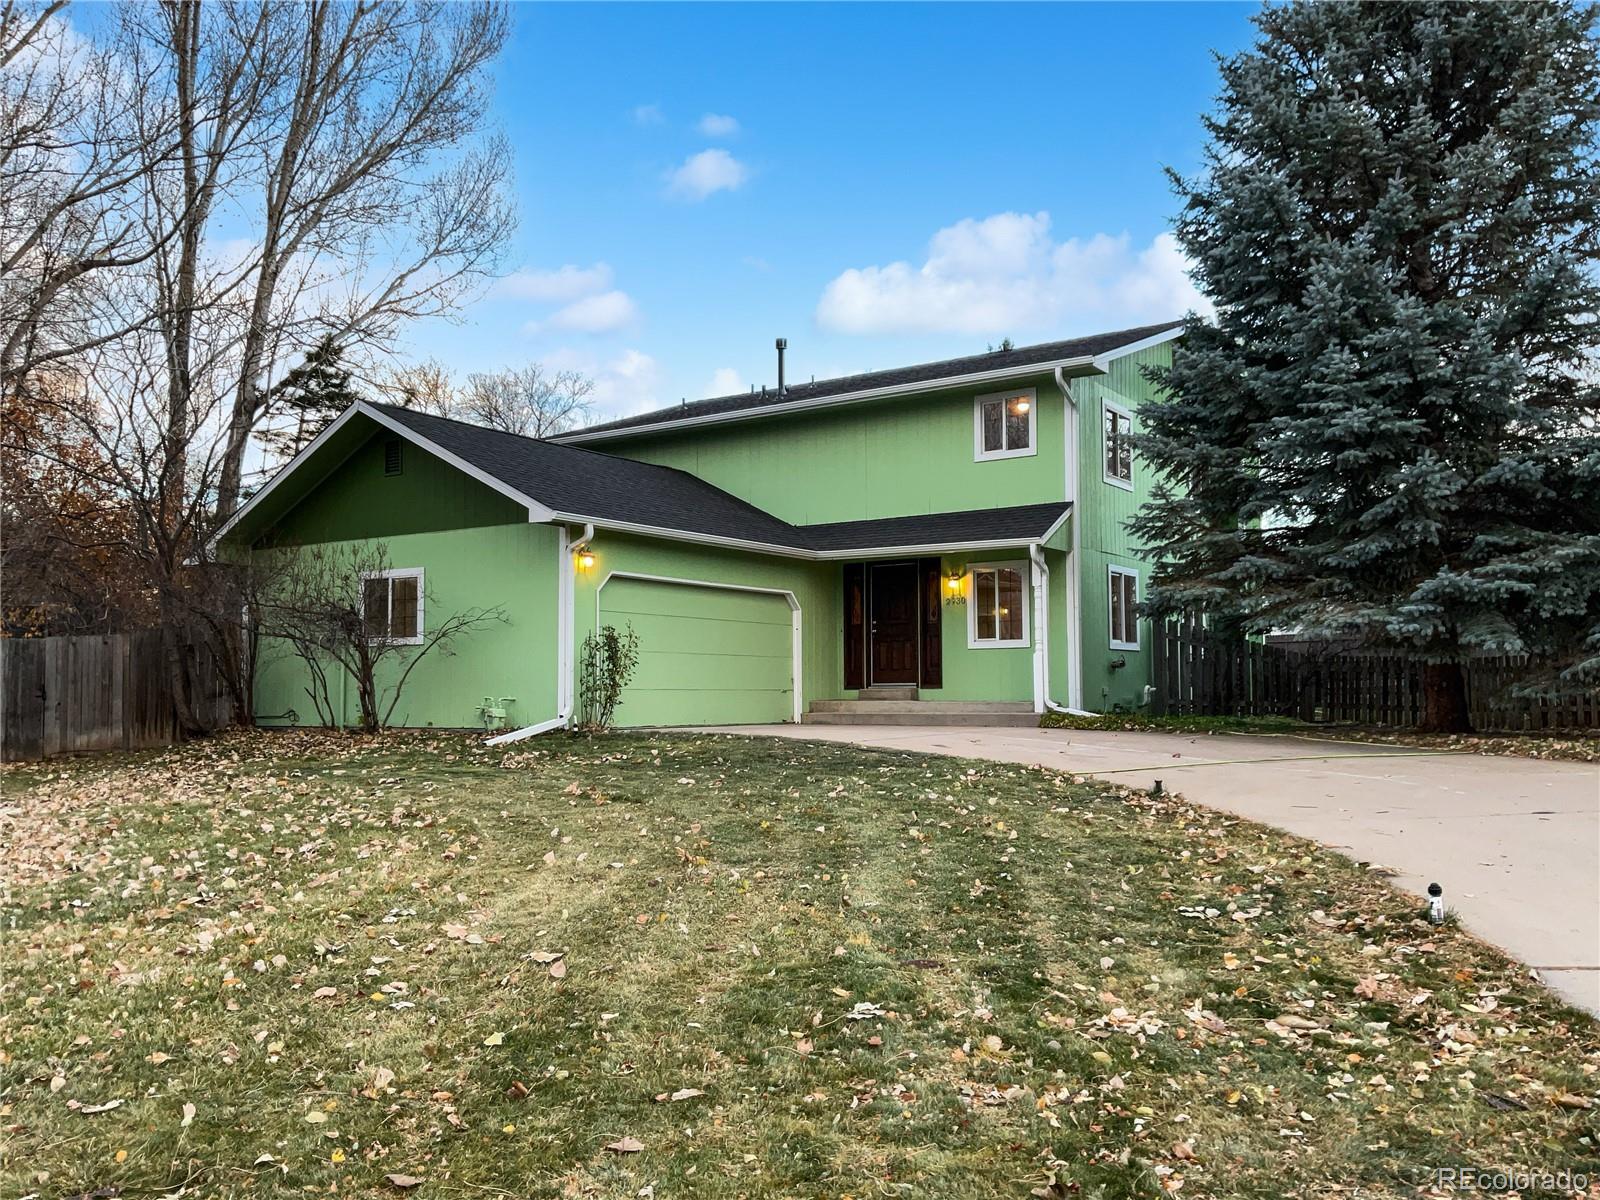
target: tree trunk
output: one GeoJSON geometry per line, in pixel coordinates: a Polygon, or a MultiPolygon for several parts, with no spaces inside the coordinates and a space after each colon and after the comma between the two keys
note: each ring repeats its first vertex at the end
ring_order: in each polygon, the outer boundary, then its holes
{"type": "Polygon", "coordinates": [[[1425,664],[1423,668],[1423,710],[1418,732],[1434,734],[1456,734],[1473,732],[1467,698],[1465,673],[1459,662],[1425,664]]]}

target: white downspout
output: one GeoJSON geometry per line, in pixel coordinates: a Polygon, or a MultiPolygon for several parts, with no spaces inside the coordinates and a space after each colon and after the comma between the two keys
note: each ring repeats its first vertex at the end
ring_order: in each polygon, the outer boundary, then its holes
{"type": "Polygon", "coordinates": [[[1035,711],[1041,713],[1048,711],[1081,716],[1094,715],[1075,708],[1057,704],[1050,696],[1048,646],[1048,622],[1049,570],[1041,546],[1035,544],[1028,546],[1036,585],[1035,618],[1035,711]]]}
{"type": "Polygon", "coordinates": [[[573,669],[575,630],[575,557],[594,537],[593,523],[585,525],[582,535],[574,542],[569,543],[566,525],[557,526],[558,570],[558,596],[557,715],[551,719],[501,734],[487,740],[486,745],[497,746],[517,742],[570,724],[573,710],[573,669]]]}
{"type": "Polygon", "coordinates": [[[1058,365],[1054,371],[1055,380],[1065,400],[1066,438],[1065,497],[1070,506],[1070,539],[1067,567],[1066,606],[1066,623],[1068,647],[1067,711],[1083,713],[1083,680],[1080,527],[1082,514],[1079,502],[1079,474],[1081,423],[1079,408],[1063,369],[1058,365]]]}

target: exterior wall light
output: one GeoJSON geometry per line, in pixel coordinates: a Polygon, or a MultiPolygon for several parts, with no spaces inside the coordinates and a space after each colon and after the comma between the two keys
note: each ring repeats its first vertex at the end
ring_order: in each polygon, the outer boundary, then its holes
{"type": "Polygon", "coordinates": [[[585,549],[578,554],[577,558],[578,566],[583,570],[590,570],[595,564],[596,559],[594,554],[591,550],[585,549]]]}

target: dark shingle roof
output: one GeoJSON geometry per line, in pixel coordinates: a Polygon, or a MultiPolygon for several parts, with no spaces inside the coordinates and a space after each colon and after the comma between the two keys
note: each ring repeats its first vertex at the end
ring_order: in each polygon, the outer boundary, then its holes
{"type": "Polygon", "coordinates": [[[513,434],[387,404],[370,404],[372,408],[510,488],[556,512],[576,517],[752,542],[803,553],[992,541],[1028,542],[1041,538],[1069,508],[1062,502],[993,509],[795,526],[681,470],[513,434]]]}
{"type": "Polygon", "coordinates": [[[651,425],[736,412],[754,412],[764,408],[883,388],[925,383],[967,375],[1014,370],[1020,373],[1031,367],[1072,359],[1098,356],[1181,326],[1182,321],[1170,321],[1071,339],[807,383],[786,385],[785,392],[743,393],[691,402],[592,426],[563,436],[560,440],[614,432],[619,433],[651,425]]]}
{"type": "Polygon", "coordinates": [[[818,551],[832,551],[981,542],[985,541],[1024,543],[1041,539],[1071,507],[1064,501],[1004,508],[974,510],[807,525],[799,527],[811,546],[818,551]]]}
{"type": "Polygon", "coordinates": [[[624,523],[639,524],[800,549],[809,548],[794,527],[776,517],[688,473],[671,468],[516,435],[386,404],[373,404],[377,410],[523,494],[558,512],[624,523]]]}

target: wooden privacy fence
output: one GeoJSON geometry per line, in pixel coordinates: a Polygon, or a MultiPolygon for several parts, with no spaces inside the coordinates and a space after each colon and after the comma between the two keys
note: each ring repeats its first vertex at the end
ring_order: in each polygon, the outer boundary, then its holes
{"type": "MultiPolygon", "coordinates": [[[[161,629],[130,633],[66,637],[0,639],[0,752],[6,762],[95,750],[144,748],[169,744],[177,738],[177,723],[169,695],[161,629]]],[[[196,684],[195,706],[199,719],[211,728],[225,726],[232,718],[232,702],[206,647],[185,638],[196,684]]]]}
{"type": "MultiPolygon", "coordinates": [[[[1154,711],[1165,715],[1284,716],[1311,722],[1340,722],[1407,727],[1419,724],[1422,708],[1422,663],[1392,655],[1332,652],[1303,646],[1282,646],[1223,636],[1191,619],[1158,624],[1155,637],[1154,711]]],[[[1526,660],[1512,657],[1475,659],[1466,670],[1470,715],[1479,730],[1527,731],[1600,728],[1600,698],[1593,694],[1555,699],[1517,698],[1510,691],[1526,660]]]]}

